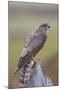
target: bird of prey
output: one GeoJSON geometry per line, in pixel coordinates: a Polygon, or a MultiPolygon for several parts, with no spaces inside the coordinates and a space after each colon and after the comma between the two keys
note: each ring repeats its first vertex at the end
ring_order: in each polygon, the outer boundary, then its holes
{"type": "Polygon", "coordinates": [[[15,73],[20,69],[23,67],[25,67],[28,63],[29,65],[30,61],[34,59],[34,58],[41,49],[45,43],[45,42],[47,38],[48,34],[47,35],[48,29],[51,27],[47,24],[49,23],[45,23],[45,24],[40,25],[38,29],[35,31],[34,31],[28,35],[25,46],[24,47],[22,51],[22,53],[20,59],[18,63],[18,65],[17,69],[15,73]]]}

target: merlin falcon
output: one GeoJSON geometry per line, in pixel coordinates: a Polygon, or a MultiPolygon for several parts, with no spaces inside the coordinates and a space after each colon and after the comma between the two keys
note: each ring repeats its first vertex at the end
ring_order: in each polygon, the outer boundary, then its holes
{"type": "Polygon", "coordinates": [[[28,65],[31,61],[31,60],[35,59],[34,58],[40,50],[41,50],[45,43],[47,39],[48,33],[47,33],[49,28],[51,27],[47,24],[49,23],[45,23],[45,24],[40,25],[38,29],[30,33],[27,38],[26,43],[23,49],[18,63],[17,68],[15,73],[18,71],[20,71],[18,70],[28,65]]]}

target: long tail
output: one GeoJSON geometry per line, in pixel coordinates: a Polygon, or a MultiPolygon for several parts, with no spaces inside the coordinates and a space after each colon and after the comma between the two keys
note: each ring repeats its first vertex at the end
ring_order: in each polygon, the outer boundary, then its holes
{"type": "Polygon", "coordinates": [[[27,84],[31,76],[32,67],[34,63],[32,60],[28,65],[24,66],[24,68],[22,70],[21,77],[20,75],[19,82],[25,85],[26,84],[27,84]]]}

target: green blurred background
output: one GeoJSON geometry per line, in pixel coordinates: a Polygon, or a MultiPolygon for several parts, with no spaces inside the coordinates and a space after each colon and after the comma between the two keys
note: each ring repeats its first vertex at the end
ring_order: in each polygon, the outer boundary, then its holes
{"type": "Polygon", "coordinates": [[[58,5],[54,4],[45,4],[33,3],[21,2],[13,1],[9,1],[8,4],[8,21],[9,37],[9,78],[8,76],[9,80],[9,88],[15,88],[20,87],[20,86],[18,82],[19,76],[20,76],[20,72],[18,72],[16,76],[13,76],[13,74],[15,70],[20,57],[21,52],[24,46],[26,38],[27,38],[28,33],[32,31],[37,29],[39,26],[40,25],[44,23],[49,23],[49,24],[51,27],[51,29],[49,30],[47,42],[45,44],[42,50],[37,54],[37,58],[41,60],[46,66],[46,68],[44,68],[44,72],[48,74],[48,75],[52,80],[54,84],[54,85],[58,85],[58,24],[57,26],[58,22],[58,5]]]}

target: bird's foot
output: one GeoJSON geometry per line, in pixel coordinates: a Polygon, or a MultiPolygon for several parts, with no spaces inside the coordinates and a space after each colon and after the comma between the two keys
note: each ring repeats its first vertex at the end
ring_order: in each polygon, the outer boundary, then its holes
{"type": "Polygon", "coordinates": [[[35,57],[33,59],[34,62],[37,62],[38,59],[35,57]]]}

